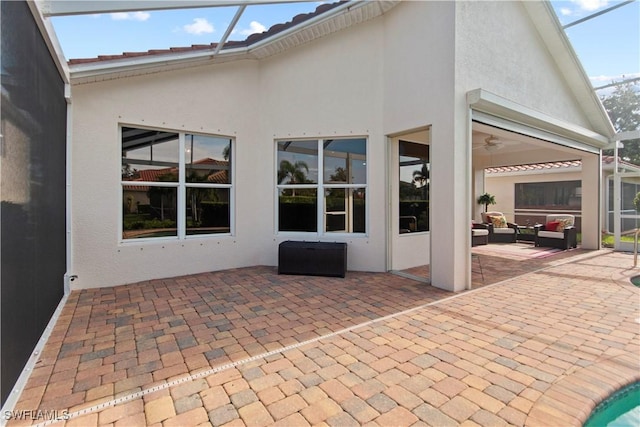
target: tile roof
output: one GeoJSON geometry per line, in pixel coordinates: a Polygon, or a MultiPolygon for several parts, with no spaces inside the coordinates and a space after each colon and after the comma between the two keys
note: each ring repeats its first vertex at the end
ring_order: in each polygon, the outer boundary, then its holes
{"type": "MultiPolygon", "coordinates": [[[[173,173],[173,174],[177,174],[178,170],[175,166],[170,168],[156,169],[145,169],[136,171],[137,177],[133,179],[128,180],[128,182],[159,182],[161,176],[173,173]]],[[[207,182],[223,184],[229,183],[227,170],[218,170],[207,175],[207,182]]],[[[228,161],[209,158],[205,158],[194,161],[192,165],[207,165],[228,167],[229,163],[228,161]]],[[[136,191],[145,192],[149,190],[149,186],[133,185],[126,185],[122,185],[126,191],[136,191]]]]}
{"type": "MultiPolygon", "coordinates": [[[[296,15],[292,20],[284,23],[275,24],[266,31],[249,35],[245,40],[239,41],[227,41],[221,50],[250,46],[262,40],[269,38],[290,28],[301,24],[338,6],[352,0],[343,0],[332,3],[321,4],[313,12],[296,15]]],[[[117,55],[102,55],[92,58],[83,58],[69,59],[68,65],[74,65],[107,61],[120,60],[128,59],[138,57],[148,57],[158,55],[210,50],[215,50],[219,44],[215,43],[193,45],[185,47],[171,47],[167,49],[152,49],[147,51],[135,52],[127,52],[117,55]]]]}
{"type": "Polygon", "coordinates": [[[538,171],[573,168],[581,166],[581,160],[575,160],[573,161],[567,161],[553,162],[530,164],[495,167],[487,168],[485,171],[489,173],[520,172],[525,171],[538,171]]]}
{"type": "MultiPolygon", "coordinates": [[[[491,167],[484,170],[489,174],[496,173],[534,171],[538,171],[559,170],[578,167],[582,166],[580,160],[575,160],[573,161],[567,161],[553,162],[519,165],[515,165],[496,167],[491,167]]],[[[634,170],[638,170],[640,166],[626,161],[620,158],[619,159],[619,165],[634,170]]],[[[614,161],[614,156],[602,155],[602,162],[603,166],[609,165],[613,165],[614,161]]]]}

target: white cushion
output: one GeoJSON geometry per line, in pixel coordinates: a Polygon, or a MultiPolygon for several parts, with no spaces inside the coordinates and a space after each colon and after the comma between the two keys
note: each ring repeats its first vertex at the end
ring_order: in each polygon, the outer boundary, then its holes
{"type": "Polygon", "coordinates": [[[472,236],[485,236],[489,234],[489,231],[486,229],[472,229],[472,236]]]}
{"type": "Polygon", "coordinates": [[[539,237],[564,239],[564,232],[548,231],[539,231],[538,234],[539,237]]]}
{"type": "Polygon", "coordinates": [[[515,232],[516,231],[512,228],[494,228],[493,230],[494,234],[514,234],[515,232]]]}
{"type": "Polygon", "coordinates": [[[562,220],[568,220],[568,224],[566,225],[574,225],[575,217],[574,215],[564,214],[550,214],[546,216],[546,223],[562,220]]]}

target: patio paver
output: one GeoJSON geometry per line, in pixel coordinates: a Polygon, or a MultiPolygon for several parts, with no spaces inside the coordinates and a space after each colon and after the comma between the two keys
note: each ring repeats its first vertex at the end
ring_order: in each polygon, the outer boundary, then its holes
{"type": "MultiPolygon", "coordinates": [[[[577,250],[536,261],[526,267],[513,260],[482,258],[486,286],[455,295],[397,275],[349,272],[346,279],[277,275],[273,267],[255,267],[160,280],[101,289],[72,292],[14,411],[68,410],[74,417],[55,425],[353,425],[461,425],[581,425],[595,405],[618,387],[640,379],[640,290],[628,282],[635,273],[630,254],[577,250]],[[499,271],[525,271],[518,277],[492,276],[493,265],[499,264],[499,271]],[[486,281],[501,278],[491,286],[486,281]]],[[[41,423],[46,419],[28,416],[8,421],[10,426],[41,423]]]]}

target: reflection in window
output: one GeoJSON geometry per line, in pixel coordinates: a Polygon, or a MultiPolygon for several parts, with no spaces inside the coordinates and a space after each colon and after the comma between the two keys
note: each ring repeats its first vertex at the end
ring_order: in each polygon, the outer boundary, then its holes
{"type": "Polygon", "coordinates": [[[326,140],[323,145],[324,149],[324,183],[345,183],[366,184],[366,139],[337,139],[335,140],[326,140]]]}
{"type": "Polygon", "coordinates": [[[285,141],[278,141],[277,182],[279,193],[279,231],[287,231],[365,233],[366,229],[365,213],[366,177],[366,139],[362,138],[285,141]],[[324,195],[323,208],[319,218],[318,205],[318,195],[324,195]],[[319,171],[322,171],[322,179],[319,183],[319,171]]]}
{"type": "Polygon", "coordinates": [[[177,187],[123,185],[123,239],[129,239],[155,237],[177,237],[177,187]]]}
{"type": "Polygon", "coordinates": [[[279,201],[278,205],[279,213],[279,231],[285,231],[313,232],[317,231],[317,189],[313,188],[300,189],[286,188],[279,188],[279,201]]]}
{"type": "Polygon", "coordinates": [[[230,161],[231,139],[225,138],[187,134],[185,140],[186,183],[207,183],[230,184],[230,161]]]}
{"type": "Polygon", "coordinates": [[[400,173],[399,186],[399,233],[429,231],[429,173],[430,169],[429,156],[429,146],[405,141],[399,141],[399,169],[400,173]]]}
{"type": "Polygon", "coordinates": [[[186,195],[187,202],[186,209],[187,226],[186,235],[223,233],[230,233],[230,190],[226,188],[187,188],[186,195]]]}
{"type": "Polygon", "coordinates": [[[122,127],[122,181],[178,182],[179,147],[179,137],[177,133],[152,130],[138,129],[122,127]]]}
{"type": "Polygon", "coordinates": [[[122,127],[122,167],[123,215],[122,219],[123,239],[163,237],[183,237],[188,235],[226,233],[231,233],[231,162],[232,146],[229,138],[122,127]],[[184,163],[180,162],[180,149],[184,149],[184,163]]]}

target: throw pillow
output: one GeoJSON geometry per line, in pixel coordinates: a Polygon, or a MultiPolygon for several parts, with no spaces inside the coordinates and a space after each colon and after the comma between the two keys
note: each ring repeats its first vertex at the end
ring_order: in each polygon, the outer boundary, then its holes
{"type": "Polygon", "coordinates": [[[557,221],[558,223],[556,230],[556,231],[561,232],[563,232],[565,228],[572,225],[572,220],[568,218],[564,218],[566,219],[560,219],[557,221]]]}
{"type": "Polygon", "coordinates": [[[553,221],[546,223],[544,229],[547,231],[557,231],[557,230],[559,226],[559,221],[553,221]]]}
{"type": "Polygon", "coordinates": [[[507,228],[507,224],[506,219],[504,216],[491,216],[488,218],[490,218],[494,228],[507,228]]]}

